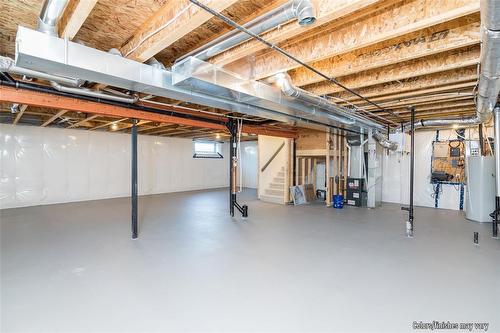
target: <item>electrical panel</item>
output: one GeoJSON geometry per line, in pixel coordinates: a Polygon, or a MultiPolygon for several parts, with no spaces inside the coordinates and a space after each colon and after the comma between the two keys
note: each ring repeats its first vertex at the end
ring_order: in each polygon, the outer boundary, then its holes
{"type": "Polygon", "coordinates": [[[465,183],[465,160],[466,148],[463,140],[448,140],[446,141],[437,141],[433,142],[432,166],[431,171],[431,182],[442,182],[465,183]]]}

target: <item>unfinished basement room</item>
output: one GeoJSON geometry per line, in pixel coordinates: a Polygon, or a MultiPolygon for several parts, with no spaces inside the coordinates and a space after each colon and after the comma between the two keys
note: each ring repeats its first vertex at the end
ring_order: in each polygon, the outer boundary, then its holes
{"type": "Polygon", "coordinates": [[[500,60],[500,0],[0,0],[0,332],[414,332],[500,332],[500,60]]]}

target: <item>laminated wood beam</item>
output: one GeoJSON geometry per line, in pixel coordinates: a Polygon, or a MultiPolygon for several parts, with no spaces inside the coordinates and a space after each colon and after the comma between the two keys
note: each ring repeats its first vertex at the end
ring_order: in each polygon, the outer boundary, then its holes
{"type": "MultiPolygon", "coordinates": [[[[70,111],[74,111],[94,114],[94,118],[100,116],[123,117],[162,123],[168,123],[203,128],[208,128],[226,131],[225,124],[216,123],[195,119],[186,118],[132,109],[124,107],[84,100],[75,98],[24,89],[20,89],[4,86],[0,86],[0,101],[50,108],[63,109],[70,111]]],[[[243,124],[243,133],[258,134],[263,134],[273,136],[291,138],[295,138],[296,135],[294,131],[289,131],[262,126],[248,125],[243,124]]]]}
{"type": "MultiPolygon", "coordinates": [[[[373,0],[346,0],[342,1],[322,0],[317,0],[313,2],[316,9],[316,21],[313,25],[305,26],[299,26],[295,20],[283,25],[278,29],[272,30],[263,34],[262,37],[273,43],[279,43],[291,38],[304,34],[320,26],[342,18],[348,17],[353,13],[362,11],[368,7],[373,7],[374,10],[378,8],[377,4],[386,3],[389,1],[373,0]]],[[[210,62],[220,65],[228,64],[247,56],[266,49],[266,46],[259,42],[254,40],[250,40],[246,42],[234,47],[227,51],[213,57],[210,62]]]]}
{"type": "MultiPolygon", "coordinates": [[[[144,23],[121,49],[122,54],[130,59],[143,62],[154,56],[161,51],[188,34],[212,18],[211,14],[191,3],[187,0],[168,0],[164,6],[144,23]]],[[[204,4],[217,11],[220,12],[237,2],[239,0],[201,0],[204,4]]]]}
{"type": "MultiPolygon", "coordinates": [[[[479,17],[476,17],[478,21],[469,23],[458,21],[453,25],[445,27],[437,27],[433,29],[425,29],[414,35],[410,35],[403,39],[389,44],[379,44],[363,49],[315,62],[310,65],[327,75],[333,77],[339,77],[407,61],[430,56],[435,54],[480,44],[480,30],[479,17]]],[[[291,71],[289,73],[295,85],[300,86],[304,86],[323,81],[323,78],[304,68],[300,67],[291,71]]]]}
{"type": "MultiPolygon", "coordinates": [[[[433,0],[415,0],[413,1],[406,1],[381,12],[330,31],[323,31],[316,36],[285,47],[284,50],[305,62],[310,63],[353,51],[390,40],[450,21],[479,12],[479,2],[475,0],[454,0],[437,2],[433,0]]],[[[261,79],[280,72],[298,68],[300,65],[276,52],[271,51],[255,57],[253,71],[255,79],[261,79]]]]}
{"type": "MultiPolygon", "coordinates": [[[[470,49],[463,49],[435,55],[379,68],[344,77],[338,78],[339,82],[352,89],[357,89],[370,86],[378,85],[394,81],[398,81],[419,76],[445,72],[466,67],[477,65],[479,63],[480,47],[474,47],[470,49]]],[[[338,86],[332,84],[331,82],[323,81],[303,88],[317,95],[323,95],[341,92],[344,90],[338,86]]]]}
{"type": "Polygon", "coordinates": [[[98,1],[96,0],[70,0],[65,9],[63,14],[58,23],[58,28],[59,34],[62,38],[73,39],[98,1]]]}

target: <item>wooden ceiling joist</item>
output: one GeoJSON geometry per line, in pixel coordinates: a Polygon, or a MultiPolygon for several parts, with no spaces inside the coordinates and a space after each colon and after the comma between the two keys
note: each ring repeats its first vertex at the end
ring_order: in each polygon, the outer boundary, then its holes
{"type": "MultiPolygon", "coordinates": [[[[339,82],[352,89],[357,89],[387,83],[393,81],[403,80],[414,77],[446,72],[456,69],[478,65],[480,50],[478,46],[468,50],[453,51],[448,53],[435,55],[406,62],[392,65],[377,69],[366,71],[345,77],[338,78],[339,82]]],[[[317,95],[324,95],[345,91],[340,87],[332,84],[331,82],[325,81],[304,87],[305,89],[317,95]]]]}
{"type": "MultiPolygon", "coordinates": [[[[404,80],[375,85],[357,90],[357,92],[365,97],[370,98],[378,96],[384,96],[397,94],[405,92],[418,91],[418,90],[427,89],[460,83],[475,81],[478,77],[477,72],[477,65],[469,67],[433,74],[414,77],[404,80]]],[[[353,102],[361,100],[360,99],[347,92],[343,93],[337,94],[331,96],[353,102]]]]}
{"type": "Polygon", "coordinates": [[[28,107],[27,103],[19,106],[19,110],[13,122],[14,125],[16,125],[19,121],[25,112],[28,107]]]}
{"type": "MultiPolygon", "coordinates": [[[[154,56],[161,51],[171,45],[176,41],[185,36],[212,18],[211,14],[191,3],[187,0],[170,0],[157,12],[144,23],[121,49],[122,54],[130,59],[143,62],[154,56]]],[[[203,3],[213,9],[220,12],[238,1],[239,0],[202,0],[203,3]]]]}
{"type": "Polygon", "coordinates": [[[59,34],[61,38],[73,39],[85,21],[96,4],[98,0],[70,0],[65,9],[63,14],[58,23],[58,28],[59,34]]]}
{"type": "MultiPolygon", "coordinates": [[[[285,51],[307,63],[313,62],[346,53],[390,40],[459,18],[479,12],[479,2],[475,0],[453,0],[437,2],[433,0],[416,0],[404,2],[387,10],[329,32],[324,31],[313,38],[285,47],[285,51]]],[[[255,56],[253,70],[255,79],[261,79],[277,73],[300,67],[297,63],[273,51],[255,56]]]]}
{"type": "MultiPolygon", "coordinates": [[[[453,108],[457,108],[474,107],[475,105],[473,99],[464,101],[462,100],[442,103],[437,103],[430,106],[428,105],[421,105],[415,106],[417,112],[437,111],[445,109],[453,108]]],[[[399,115],[406,115],[412,112],[407,108],[399,108],[391,110],[399,115]]],[[[376,114],[383,115],[389,115],[389,112],[384,111],[376,114]]]]}
{"type": "MultiPolygon", "coordinates": [[[[437,27],[440,29],[425,29],[415,36],[411,35],[400,41],[386,45],[375,45],[371,47],[340,55],[312,63],[312,66],[328,76],[335,77],[339,77],[353,74],[364,71],[387,66],[454,50],[468,47],[479,44],[480,40],[479,27],[479,22],[473,22],[463,25],[459,25],[455,27],[437,27]]],[[[289,73],[295,85],[300,86],[304,86],[323,81],[324,79],[316,74],[302,67],[290,71],[289,73]]]]}
{"type": "MultiPolygon", "coordinates": [[[[209,122],[202,120],[187,118],[144,111],[106,104],[100,103],[47,93],[15,88],[4,86],[0,86],[0,101],[60,109],[88,113],[97,116],[124,117],[162,123],[169,123],[204,128],[220,130],[226,130],[225,124],[209,122]]],[[[294,138],[297,134],[293,131],[274,129],[263,126],[244,125],[242,131],[246,133],[262,134],[281,137],[294,138]]]]}
{"type": "Polygon", "coordinates": [[[117,120],[111,121],[109,121],[103,124],[90,128],[89,130],[94,130],[107,127],[109,126],[123,122],[129,119],[130,118],[122,118],[117,120]]]}
{"type": "MultiPolygon", "coordinates": [[[[472,94],[472,88],[476,85],[476,81],[464,83],[449,85],[442,87],[400,93],[393,95],[384,96],[371,98],[370,100],[377,102],[383,107],[384,107],[388,104],[400,102],[403,100],[408,100],[411,98],[425,97],[438,94],[445,93],[457,93],[457,91],[468,94],[468,95],[472,94]]],[[[361,101],[356,103],[356,105],[361,106],[367,109],[375,109],[372,107],[367,105],[367,103],[361,101]]]]}
{"type": "Polygon", "coordinates": [[[67,127],[69,129],[78,127],[83,125],[96,118],[100,116],[99,114],[93,114],[93,115],[86,117],[83,119],[67,127]]]}
{"type": "MultiPolygon", "coordinates": [[[[314,3],[317,10],[316,21],[313,25],[307,26],[301,26],[294,20],[284,25],[277,29],[262,34],[262,37],[273,43],[279,43],[306,33],[320,26],[350,15],[356,12],[361,11],[369,7],[385,1],[379,0],[347,0],[341,1],[319,0],[314,3]]],[[[212,58],[210,62],[220,65],[229,64],[249,55],[266,49],[266,46],[257,41],[250,40],[235,47],[212,58]]]]}
{"type": "Polygon", "coordinates": [[[45,127],[47,126],[57,119],[69,111],[63,109],[58,112],[51,117],[42,124],[41,127],[45,127]]]}

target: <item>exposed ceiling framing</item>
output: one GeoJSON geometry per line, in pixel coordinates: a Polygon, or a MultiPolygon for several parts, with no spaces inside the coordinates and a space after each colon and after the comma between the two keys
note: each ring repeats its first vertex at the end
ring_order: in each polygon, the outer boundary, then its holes
{"type": "MultiPolygon", "coordinates": [[[[262,79],[283,71],[288,71],[294,84],[315,94],[328,96],[332,101],[345,105],[352,104],[393,121],[397,119],[386,110],[391,110],[405,120],[409,119],[408,105],[416,105],[417,116],[423,119],[447,116],[466,116],[474,114],[474,96],[477,79],[480,44],[479,0],[313,0],[317,10],[317,22],[304,28],[292,21],[276,29],[263,33],[262,37],[362,95],[383,106],[385,110],[380,110],[254,40],[247,41],[208,60],[249,78],[262,79]]],[[[118,48],[128,58],[143,62],[154,56],[168,66],[181,56],[229,31],[228,26],[186,0],[71,0],[59,23],[59,33],[70,39],[75,38],[92,47],[107,51],[111,48],[118,48]]],[[[21,102],[21,108],[12,121],[22,124],[23,114],[39,117],[41,126],[60,126],[61,121],[68,127],[127,132],[132,125],[131,118],[119,112],[95,115],[88,110],[79,113],[60,104],[27,106],[21,102]]],[[[39,0],[11,1],[0,14],[0,55],[13,56],[17,24],[34,28],[41,5],[39,0]]],[[[183,120],[172,125],[172,119],[166,119],[167,115],[144,116],[139,123],[139,134],[191,137],[224,137],[226,131],[219,125],[209,125],[183,120]]],[[[286,2],[286,0],[204,0],[205,4],[240,23],[246,22],[286,2]]],[[[225,111],[187,104],[175,109],[182,102],[155,98],[146,106],[200,116],[209,120],[220,119],[224,116],[243,116],[225,111]]],[[[269,124],[262,118],[246,116],[248,127],[257,132],[281,131],[288,134],[292,132],[290,125],[277,123],[269,124]]],[[[3,104],[2,112],[9,112],[8,106],[3,104]]]]}

